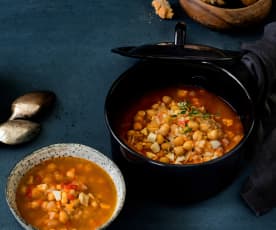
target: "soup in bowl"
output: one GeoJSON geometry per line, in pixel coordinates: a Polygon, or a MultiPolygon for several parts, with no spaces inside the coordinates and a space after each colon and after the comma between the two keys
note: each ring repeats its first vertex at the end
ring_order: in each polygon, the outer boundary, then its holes
{"type": "Polygon", "coordinates": [[[73,229],[77,230],[94,229],[100,229],[110,224],[113,219],[117,216],[123,206],[125,194],[125,187],[123,178],[120,171],[114,163],[98,151],[86,146],[75,144],[58,144],[40,149],[19,162],[12,171],[8,180],[6,193],[9,206],[12,212],[21,225],[27,229],[73,229]]]}

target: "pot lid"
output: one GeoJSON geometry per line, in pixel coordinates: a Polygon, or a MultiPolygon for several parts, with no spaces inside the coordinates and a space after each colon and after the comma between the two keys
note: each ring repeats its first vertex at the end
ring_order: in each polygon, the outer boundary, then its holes
{"type": "Polygon", "coordinates": [[[184,60],[191,61],[193,60],[198,61],[230,61],[241,57],[241,53],[237,51],[223,50],[213,47],[204,45],[194,44],[186,44],[186,24],[183,22],[178,22],[175,27],[175,38],[174,42],[164,42],[153,44],[147,44],[140,46],[133,46],[121,47],[112,49],[112,52],[117,53],[124,56],[137,58],[158,59],[184,60]]]}

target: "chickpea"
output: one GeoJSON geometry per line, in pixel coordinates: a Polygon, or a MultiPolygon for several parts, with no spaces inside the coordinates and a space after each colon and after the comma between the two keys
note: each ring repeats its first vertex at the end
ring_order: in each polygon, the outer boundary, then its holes
{"type": "Polygon", "coordinates": [[[168,114],[164,114],[162,118],[162,122],[161,120],[162,124],[167,123],[169,122],[171,118],[168,114]]]}
{"type": "Polygon", "coordinates": [[[227,131],[226,133],[228,138],[230,138],[230,139],[234,137],[234,133],[231,131],[227,131]]]}
{"type": "Polygon", "coordinates": [[[206,131],[204,132],[208,131],[209,127],[210,129],[210,125],[206,122],[201,122],[200,125],[200,130],[202,131],[206,131]]]}
{"type": "Polygon", "coordinates": [[[203,149],[196,146],[194,149],[195,153],[200,154],[204,153],[203,152],[203,149]]]}
{"type": "Polygon", "coordinates": [[[58,221],[53,219],[54,220],[49,220],[47,221],[47,225],[50,227],[57,226],[59,224],[58,221]]]}
{"type": "Polygon", "coordinates": [[[160,162],[165,163],[169,163],[170,161],[168,158],[164,156],[165,157],[161,157],[159,160],[160,162]]]}
{"type": "Polygon", "coordinates": [[[177,136],[173,141],[174,146],[181,146],[184,144],[184,140],[185,141],[183,136],[177,136]]]}
{"type": "Polygon", "coordinates": [[[58,184],[54,187],[58,190],[61,190],[61,184],[58,184]]]}
{"type": "Polygon", "coordinates": [[[141,124],[144,120],[144,117],[139,115],[135,115],[134,120],[136,122],[141,122],[141,124]]]}
{"type": "Polygon", "coordinates": [[[95,200],[91,202],[92,207],[96,208],[98,205],[98,204],[95,200]]]}
{"type": "Polygon", "coordinates": [[[62,174],[57,171],[55,171],[54,174],[55,179],[58,181],[64,180],[63,179],[63,178],[62,174]]]}
{"type": "Polygon", "coordinates": [[[222,145],[225,147],[229,145],[230,141],[226,138],[224,138],[220,141],[222,141],[222,145]]]}
{"type": "Polygon", "coordinates": [[[222,119],[223,124],[226,126],[228,126],[228,127],[233,125],[233,123],[234,123],[232,119],[228,119],[224,118],[225,119],[222,119]]]}
{"type": "Polygon", "coordinates": [[[157,110],[159,108],[159,104],[157,103],[156,103],[152,105],[152,109],[157,110]]]}
{"type": "Polygon", "coordinates": [[[223,148],[217,148],[214,153],[215,156],[218,157],[222,156],[224,151],[223,152],[223,148]]]}
{"type": "Polygon", "coordinates": [[[53,171],[56,170],[57,166],[55,165],[57,164],[51,163],[47,166],[47,168],[49,171],[53,171]]]}
{"type": "Polygon", "coordinates": [[[40,202],[37,200],[33,201],[32,201],[30,206],[32,206],[30,207],[34,209],[40,207],[40,202]]]}
{"type": "Polygon", "coordinates": [[[179,109],[179,108],[176,104],[172,104],[174,105],[171,105],[171,110],[176,111],[180,110],[179,109]]]}
{"type": "Polygon", "coordinates": [[[179,131],[178,133],[178,126],[176,124],[172,124],[170,128],[171,130],[172,135],[178,135],[179,131]]]}
{"type": "Polygon", "coordinates": [[[55,200],[55,197],[53,193],[51,192],[49,192],[47,196],[48,200],[48,201],[52,201],[55,200]]]}
{"type": "Polygon", "coordinates": [[[168,124],[164,124],[160,127],[159,132],[160,134],[164,136],[165,136],[169,133],[170,127],[168,124]]]}
{"type": "Polygon", "coordinates": [[[53,180],[50,176],[46,176],[42,179],[42,183],[49,184],[51,184],[53,180]]]}
{"type": "Polygon", "coordinates": [[[143,127],[141,123],[139,122],[135,122],[133,125],[133,129],[138,131],[142,129],[143,127]]]}
{"type": "Polygon", "coordinates": [[[36,187],[32,189],[31,193],[33,198],[37,198],[41,196],[41,191],[36,187]]]}
{"type": "Polygon", "coordinates": [[[194,163],[198,163],[202,161],[201,160],[200,156],[196,155],[193,155],[191,158],[194,163]]]}
{"type": "Polygon", "coordinates": [[[157,154],[156,152],[156,156],[160,158],[166,155],[166,153],[165,152],[161,150],[161,152],[160,150],[157,154]]]}
{"type": "Polygon", "coordinates": [[[46,210],[47,209],[49,211],[54,210],[56,207],[56,202],[54,201],[51,201],[47,202],[46,210]]]}
{"type": "Polygon", "coordinates": [[[57,217],[57,213],[53,211],[49,212],[48,213],[50,221],[52,219],[56,219],[57,217]]]}
{"type": "Polygon", "coordinates": [[[188,92],[187,90],[180,90],[180,88],[177,92],[177,96],[183,98],[187,96],[188,92]]]}
{"type": "Polygon", "coordinates": [[[154,153],[150,152],[146,152],[146,156],[151,159],[155,160],[157,157],[154,153]]]}
{"type": "Polygon", "coordinates": [[[146,143],[143,143],[143,148],[146,149],[150,149],[152,144],[153,143],[148,142],[144,142],[146,143]]]}
{"type": "Polygon", "coordinates": [[[43,201],[41,205],[42,210],[46,211],[48,206],[48,202],[47,201],[43,201]]]}
{"type": "Polygon", "coordinates": [[[236,144],[240,142],[242,138],[242,135],[236,135],[233,139],[233,140],[236,144]]]}
{"type": "Polygon", "coordinates": [[[166,142],[161,145],[161,149],[166,150],[168,151],[171,147],[171,144],[168,142],[166,142]]]}
{"type": "Polygon", "coordinates": [[[189,126],[187,127],[189,127],[193,130],[197,130],[199,128],[199,124],[195,121],[190,120],[187,125],[189,126]]]}
{"type": "Polygon", "coordinates": [[[60,211],[59,216],[59,221],[62,223],[66,223],[67,222],[69,218],[66,212],[64,211],[60,211]]]}
{"type": "Polygon", "coordinates": [[[154,143],[150,146],[150,150],[151,149],[153,153],[158,153],[160,150],[160,145],[156,142],[154,143]]]}
{"type": "Polygon", "coordinates": [[[152,118],[156,113],[156,111],[152,109],[148,109],[146,112],[148,118],[152,118]]]}
{"type": "Polygon", "coordinates": [[[219,130],[216,129],[208,131],[207,135],[208,139],[213,140],[215,140],[219,138],[219,130]]]}
{"type": "Polygon", "coordinates": [[[195,147],[198,148],[203,149],[206,144],[206,140],[200,140],[195,142],[195,147]]]}
{"type": "Polygon", "coordinates": [[[203,139],[203,133],[200,131],[198,130],[194,132],[193,137],[192,135],[193,140],[197,140],[198,141],[203,139]]]}
{"type": "Polygon", "coordinates": [[[194,146],[193,141],[185,141],[184,145],[183,143],[183,147],[185,150],[189,150],[188,151],[193,149],[194,146]]]}
{"type": "MultiPolygon", "coordinates": [[[[129,130],[127,133],[128,136],[134,136],[135,135],[135,131],[133,130],[129,130]]],[[[78,165],[78,168],[82,168],[82,165],[78,165]]]]}
{"type": "Polygon", "coordinates": [[[156,140],[158,144],[162,144],[165,140],[163,136],[161,134],[157,134],[156,140]]]}
{"type": "MultiPolygon", "coordinates": [[[[155,122],[154,121],[150,122],[148,125],[147,123],[147,128],[149,132],[153,132],[157,130],[159,127],[159,125],[155,122]]],[[[161,133],[160,133],[160,134],[164,135],[161,133]]]]}
{"type": "Polygon", "coordinates": [[[135,148],[139,151],[141,151],[143,148],[143,144],[141,142],[137,142],[139,143],[136,143],[135,148]]]}
{"type": "Polygon", "coordinates": [[[139,116],[144,117],[146,114],[146,112],[142,110],[138,111],[136,115],[139,116]]]}
{"type": "Polygon", "coordinates": [[[183,146],[176,146],[178,147],[174,147],[174,153],[178,156],[183,155],[185,152],[183,146]]]}
{"type": "Polygon", "coordinates": [[[20,191],[21,194],[26,194],[27,190],[27,187],[25,186],[21,186],[20,191]]]}
{"type": "Polygon", "coordinates": [[[66,192],[62,192],[61,195],[61,203],[63,204],[67,204],[68,201],[67,194],[66,192]]]}
{"type": "Polygon", "coordinates": [[[172,100],[172,98],[168,96],[163,96],[162,100],[165,104],[169,104],[172,100]]]}
{"type": "Polygon", "coordinates": [[[71,179],[73,179],[75,176],[75,168],[72,168],[66,172],[66,176],[70,178],[71,179]]]}

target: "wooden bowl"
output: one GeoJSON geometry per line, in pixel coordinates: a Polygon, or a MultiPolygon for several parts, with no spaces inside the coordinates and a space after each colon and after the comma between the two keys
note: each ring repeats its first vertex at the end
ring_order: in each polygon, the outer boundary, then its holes
{"type": "Polygon", "coordinates": [[[190,16],[194,20],[210,28],[218,30],[232,29],[243,28],[253,26],[259,23],[269,14],[272,4],[272,0],[260,0],[248,6],[240,8],[224,8],[208,4],[200,0],[179,0],[182,7],[189,17],[190,16]]]}

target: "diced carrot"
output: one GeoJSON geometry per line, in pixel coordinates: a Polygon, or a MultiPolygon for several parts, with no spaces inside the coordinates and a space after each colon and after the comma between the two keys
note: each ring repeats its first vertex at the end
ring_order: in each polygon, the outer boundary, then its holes
{"type": "Polygon", "coordinates": [[[178,125],[181,126],[185,126],[186,122],[185,120],[178,120],[178,125]]]}
{"type": "Polygon", "coordinates": [[[65,190],[69,190],[73,189],[74,190],[78,190],[78,188],[79,186],[75,184],[70,183],[68,184],[62,184],[62,188],[65,190]]]}
{"type": "Polygon", "coordinates": [[[72,194],[68,193],[67,196],[68,200],[74,200],[75,198],[76,197],[72,194]]]}
{"type": "Polygon", "coordinates": [[[28,185],[27,187],[25,196],[31,199],[32,197],[32,191],[34,187],[34,185],[28,185]]]}

